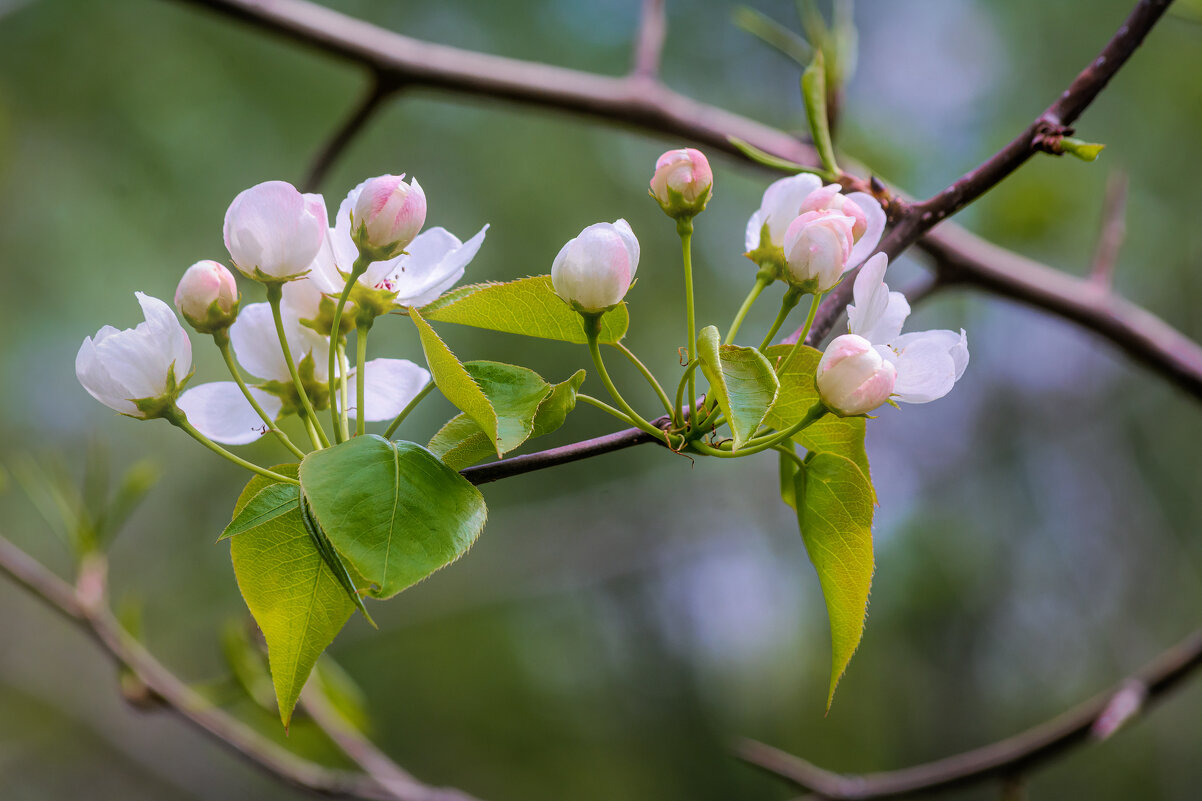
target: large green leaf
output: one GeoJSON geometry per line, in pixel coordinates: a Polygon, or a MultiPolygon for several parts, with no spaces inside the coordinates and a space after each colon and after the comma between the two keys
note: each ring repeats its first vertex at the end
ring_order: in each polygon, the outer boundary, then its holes
{"type": "Polygon", "coordinates": [[[832,640],[832,665],[827,705],[828,710],[837,685],[861,640],[874,566],[872,532],[874,501],[872,488],[861,470],[851,461],[837,454],[820,452],[812,455],[794,478],[799,525],[806,549],[817,572],[827,608],[832,640]]]}
{"type": "Polygon", "coordinates": [[[737,450],[754,434],[777,397],[779,382],[770,362],[755,348],[721,344],[720,336],[716,327],[708,326],[698,334],[697,343],[700,368],[710,385],[710,390],[731,428],[734,440],[732,449],[737,450]]]}
{"type": "MultiPolygon", "coordinates": [[[[428,448],[452,469],[461,470],[492,456],[495,452],[488,437],[472,419],[465,414],[460,414],[448,421],[430,440],[428,448]]],[[[552,386],[550,392],[539,405],[533,420],[531,437],[543,436],[559,429],[576,403],[576,394],[586,375],[585,370],[580,370],[570,378],[552,386]]]]}
{"type": "Polygon", "coordinates": [[[300,475],[303,490],[333,547],[366,580],[376,585],[371,594],[382,599],[393,596],[463,555],[479,536],[486,520],[486,508],[480,491],[423,447],[411,442],[392,442],[371,434],[354,438],[330,448],[309,453],[301,464],[300,475]]]}
{"type": "MultiPolygon", "coordinates": [[[[238,586],[267,643],[270,668],[281,719],[285,727],[289,725],[293,708],[318,657],[333,640],[356,608],[339,579],[321,555],[303,523],[300,508],[297,504],[284,513],[243,531],[231,539],[231,557],[238,586]]],[[[247,485],[238,499],[234,514],[236,519],[250,501],[275,481],[256,475],[247,485]]],[[[286,475],[297,475],[297,465],[282,465],[272,469],[286,475]]]]}
{"type": "Polygon", "coordinates": [[[532,370],[524,367],[489,361],[473,361],[464,363],[464,368],[488,400],[495,412],[497,423],[495,442],[498,457],[520,445],[532,434],[535,416],[541,404],[551,393],[551,386],[532,370]]]}
{"type": "MultiPolygon", "coordinates": [[[[778,399],[765,417],[765,423],[775,429],[782,430],[799,421],[818,399],[814,378],[821,352],[804,345],[783,373],[779,374],[780,388],[778,399]]],[[[867,456],[864,445],[865,421],[863,417],[843,418],[828,414],[795,435],[792,439],[812,453],[827,452],[838,454],[852,460],[863,472],[866,478],[871,478],[867,456]]],[[[779,365],[792,349],[792,345],[778,345],[767,348],[766,354],[773,365],[779,365]]]]}
{"type": "MultiPolygon", "coordinates": [[[[428,320],[461,324],[503,332],[583,344],[587,342],[579,315],[555,294],[549,275],[541,275],[503,283],[487,283],[463,286],[445,294],[421,310],[421,314],[428,320]]],[[[629,321],[626,305],[622,303],[602,317],[599,341],[604,344],[615,344],[625,335],[629,321]]]]}

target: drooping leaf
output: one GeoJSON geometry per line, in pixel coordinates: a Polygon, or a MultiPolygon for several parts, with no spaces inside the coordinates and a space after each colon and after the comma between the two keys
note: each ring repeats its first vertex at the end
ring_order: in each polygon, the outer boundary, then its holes
{"type": "MultiPolygon", "coordinates": [[[[432,321],[455,323],[504,332],[581,344],[587,341],[582,326],[580,316],[555,294],[549,274],[502,283],[487,283],[463,286],[445,294],[435,301],[421,309],[421,315],[432,321]]],[[[626,305],[622,303],[602,316],[599,340],[602,344],[615,344],[625,335],[629,321],[626,305]]]]}
{"type": "Polygon", "coordinates": [[[286,513],[299,505],[299,489],[296,485],[276,482],[267,484],[246,503],[219,537],[218,542],[267,522],[286,513]]]}
{"type": "MultiPolygon", "coordinates": [[[[432,438],[427,447],[446,464],[453,469],[460,470],[475,464],[496,454],[488,437],[472,419],[463,413],[448,421],[432,438]]],[[[550,393],[542,400],[534,417],[531,437],[543,436],[558,429],[575,406],[576,394],[586,375],[584,370],[580,370],[566,381],[553,385],[550,393]]]]}
{"type": "Polygon", "coordinates": [[[496,438],[496,449],[499,456],[521,445],[532,434],[535,416],[541,404],[552,391],[550,385],[532,370],[524,367],[489,361],[470,361],[463,365],[468,374],[484,394],[495,412],[497,421],[496,438]]]}
{"type": "Polygon", "coordinates": [[[707,325],[698,335],[697,344],[700,367],[710,386],[710,390],[725,416],[734,436],[733,449],[738,450],[754,434],[777,397],[779,382],[770,362],[755,348],[720,344],[720,336],[716,327],[707,325]]]}
{"type": "Polygon", "coordinates": [[[827,609],[832,641],[832,666],[827,705],[829,709],[836,687],[861,640],[874,566],[872,531],[874,500],[872,489],[861,470],[850,460],[832,453],[816,453],[806,460],[805,469],[797,472],[794,478],[799,525],[805,546],[818,575],[827,609]]]}
{"type": "MultiPolygon", "coordinates": [[[[775,429],[782,430],[799,421],[819,398],[813,378],[822,352],[804,345],[788,366],[787,370],[779,374],[780,391],[776,402],[765,417],[765,423],[775,429]]],[[[865,429],[865,418],[842,418],[828,414],[795,435],[792,439],[811,452],[831,452],[852,460],[863,472],[866,478],[871,479],[868,460],[864,445],[865,429]]],[[[788,356],[792,345],[774,345],[765,350],[769,361],[775,365],[788,356]]]]}
{"type": "Polygon", "coordinates": [[[424,447],[410,442],[393,442],[371,435],[353,438],[330,448],[308,454],[299,469],[303,490],[333,547],[363,578],[376,586],[371,592],[377,598],[389,598],[463,555],[479,536],[486,520],[486,506],[478,490],[424,447]]]}
{"type": "MultiPolygon", "coordinates": [[[[238,585],[251,613],[266,638],[270,669],[281,719],[285,727],[289,725],[293,708],[317,658],[333,640],[356,608],[306,530],[297,506],[230,539],[231,557],[238,585]]],[[[247,485],[238,500],[234,514],[235,519],[253,498],[272,481],[257,475],[247,485]]],[[[287,475],[296,475],[297,465],[282,465],[272,469],[287,475]]]]}

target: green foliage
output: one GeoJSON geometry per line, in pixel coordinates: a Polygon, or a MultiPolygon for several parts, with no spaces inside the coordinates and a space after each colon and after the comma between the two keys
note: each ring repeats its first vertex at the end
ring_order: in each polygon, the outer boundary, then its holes
{"type": "MultiPolygon", "coordinates": [[[[800,469],[796,459],[783,452],[778,452],[779,460],[780,493],[783,502],[795,511],[797,509],[795,477],[800,469]]],[[[791,451],[795,450],[792,441],[780,446],[791,451]]]]}
{"type": "Polygon", "coordinates": [[[840,170],[835,159],[830,133],[826,94],[827,89],[826,69],[822,49],[815,51],[814,60],[802,75],[801,84],[803,96],[813,142],[824,168],[833,174],[838,175],[840,170]]]}
{"type": "MultiPolygon", "coordinates": [[[[782,430],[799,421],[819,398],[813,377],[822,352],[804,345],[789,365],[787,370],[779,374],[780,390],[778,399],[765,417],[765,423],[775,429],[782,430]]],[[[835,453],[851,460],[861,469],[866,478],[870,478],[869,466],[864,444],[865,418],[840,418],[829,414],[797,433],[792,439],[812,453],[821,452],[835,453]]],[[[766,354],[771,362],[776,363],[788,356],[792,345],[776,345],[768,348],[766,354]]]]}
{"type": "Polygon", "coordinates": [[[283,483],[268,483],[249,500],[234,517],[218,539],[220,541],[262,524],[282,515],[299,506],[300,497],[299,488],[295,485],[283,483]]]}
{"type": "MultiPolygon", "coordinates": [[[[555,294],[549,274],[502,283],[487,283],[464,286],[447,293],[421,310],[421,315],[432,321],[456,323],[503,332],[580,344],[587,342],[579,315],[555,294]]],[[[602,344],[613,344],[621,340],[627,331],[629,320],[626,304],[622,303],[602,316],[599,340],[602,344]]]]}
{"type": "Polygon", "coordinates": [[[498,456],[510,451],[522,444],[532,433],[534,418],[541,403],[551,393],[550,385],[536,373],[528,368],[489,361],[471,361],[463,365],[468,374],[479,388],[495,412],[497,425],[494,439],[498,456]]]}
{"type": "Polygon", "coordinates": [[[701,371],[709,382],[711,393],[725,416],[734,436],[733,448],[737,450],[754,434],[777,398],[779,382],[771,364],[756,348],[731,345],[720,345],[720,334],[715,326],[707,326],[698,335],[697,350],[701,371]]]}
{"type": "MultiPolygon", "coordinates": [[[[459,470],[477,463],[493,455],[495,451],[488,437],[474,420],[465,414],[460,414],[448,421],[429,442],[428,449],[454,470],[459,470]]],[[[557,430],[563,423],[576,404],[576,394],[586,375],[584,370],[580,370],[567,380],[551,386],[550,391],[541,401],[533,418],[531,437],[541,436],[557,430]]]]}
{"type": "MultiPolygon", "coordinates": [[[[266,638],[271,674],[282,723],[287,727],[299,695],[318,657],[333,640],[356,608],[339,577],[324,558],[307,530],[298,504],[286,512],[245,530],[230,540],[232,562],[239,588],[251,613],[266,638]]],[[[274,481],[256,475],[246,486],[238,499],[233,515],[236,519],[248,504],[274,481]]],[[[290,476],[298,474],[296,464],[273,467],[276,472],[290,476]]]]}
{"type": "Polygon", "coordinates": [[[375,435],[356,437],[335,446],[308,454],[300,468],[302,488],[328,538],[338,553],[372,586],[371,593],[376,598],[389,598],[462,556],[478,538],[486,520],[486,507],[479,491],[425,448],[410,442],[391,442],[375,435]]]}
{"type": "Polygon", "coordinates": [[[828,710],[837,685],[861,640],[874,567],[872,534],[871,529],[874,507],[873,489],[864,474],[852,461],[833,453],[816,453],[807,458],[804,470],[797,471],[794,477],[794,490],[800,530],[809,556],[817,572],[827,608],[832,640],[832,666],[827,705],[828,710]]]}

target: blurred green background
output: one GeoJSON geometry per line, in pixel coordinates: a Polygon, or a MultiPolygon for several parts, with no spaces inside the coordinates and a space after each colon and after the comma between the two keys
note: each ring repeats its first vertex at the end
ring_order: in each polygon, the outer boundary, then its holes
{"type": "MultiPolygon", "coordinates": [[[[1197,625],[1202,612],[1202,408],[1073,326],[985,296],[951,292],[921,306],[911,327],[967,327],[973,362],[954,394],[932,405],[885,411],[868,432],[877,491],[877,569],[866,638],[824,718],[829,645],[822,599],[789,510],[777,499],[774,457],[717,465],[641,448],[486,486],[490,525],[469,557],[374,611],[380,632],[354,618],[330,651],[363,690],[378,742],[418,777],[492,799],[787,799],[792,792],[726,755],[735,737],[755,737],[842,771],[881,770],[927,760],[1015,733],[1112,684],[1197,625]]],[[[140,605],[148,645],[186,679],[215,687],[228,672],[220,647],[222,628],[245,617],[224,546],[213,544],[246,477],[164,425],[123,419],[87,397],[72,373],[78,343],[101,326],[139,323],[134,289],[169,299],[182,270],[200,258],[224,259],[221,219],[235,193],[266,178],[301,179],[311,156],[365,89],[362,71],[183,4],[140,0],[4,0],[0,5],[1,464],[0,532],[65,574],[70,557],[18,483],[32,460],[80,476],[88,449],[100,449],[117,472],[149,456],[164,477],[111,549],[113,596],[140,605]]],[[[470,281],[546,273],[559,246],[590,222],[627,217],[644,246],[628,341],[661,375],[674,375],[683,326],[674,228],[645,193],[662,141],[550,113],[418,91],[390,103],[321,187],[331,208],[364,176],[403,171],[419,177],[430,201],[429,221],[465,237],[492,223],[470,281]]],[[[857,3],[861,51],[839,144],[915,194],[932,193],[999,147],[1049,103],[1120,24],[1130,0],[857,3]]],[[[1170,16],[1080,122],[1080,136],[1109,146],[1096,164],[1041,156],[960,218],[996,242],[1080,275],[1089,268],[1108,173],[1129,172],[1128,234],[1115,281],[1121,292],[1201,339],[1202,25],[1170,16]]],[[[292,799],[303,795],[277,784],[166,713],[138,713],[120,701],[113,665],[77,630],[0,577],[0,799],[292,799]]],[[[343,2],[328,5],[414,37],[615,75],[627,69],[637,1],[343,2]]],[[[1196,798],[1202,777],[1202,682],[1195,682],[1111,742],[1078,750],[1030,778],[1032,798],[1196,798]]],[[[785,128],[803,128],[795,66],[730,24],[731,3],[670,2],[664,77],[675,89],[785,128]]],[[[768,181],[764,175],[717,157],[715,198],[697,226],[699,320],[725,324],[750,285],[753,266],[740,256],[743,227],[768,181]]],[[[517,361],[559,381],[587,361],[584,349],[442,325],[442,333],[462,357],[517,361]]],[[[411,326],[399,317],[376,326],[374,353],[419,357],[411,326]]],[[[443,400],[428,400],[401,433],[423,442],[452,412],[443,400]]],[[[582,405],[553,444],[611,431],[611,420],[582,405]]],[[[217,352],[194,336],[198,381],[220,376],[217,352]]],[[[299,725],[293,743],[324,760],[334,753],[299,725]]],[[[775,0],[754,7],[797,28],[792,3],[775,0]]],[[[776,310],[777,288],[743,330],[762,331],[776,310]]],[[[908,261],[890,271],[899,287],[922,273],[908,261]]],[[[284,457],[263,442],[245,450],[260,463],[284,457]]],[[[274,732],[271,714],[242,703],[241,711],[274,732]]],[[[992,786],[945,797],[997,798],[992,786]]]]}

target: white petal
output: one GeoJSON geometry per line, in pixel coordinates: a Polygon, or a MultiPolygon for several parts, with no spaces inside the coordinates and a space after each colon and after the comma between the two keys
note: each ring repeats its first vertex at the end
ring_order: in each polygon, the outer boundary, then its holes
{"type": "Polygon", "coordinates": [[[764,218],[763,212],[757,209],[751,216],[747,224],[745,235],[745,252],[751,252],[759,248],[764,218]]]}
{"type": "Polygon", "coordinates": [[[422,306],[433,301],[461,279],[467,266],[479,251],[489,226],[485,225],[478,233],[465,243],[460,243],[458,239],[441,228],[434,228],[420,234],[409,247],[409,257],[390,278],[398,293],[396,304],[403,306],[422,306]],[[420,281],[413,280],[419,276],[423,276],[420,281]]]}
{"type": "MultiPolygon", "coordinates": [[[[180,396],[178,403],[192,425],[209,438],[223,444],[238,445],[250,443],[262,436],[268,428],[234,382],[215,382],[200,385],[189,390],[180,396]]],[[[274,419],[279,413],[282,405],[280,399],[271,394],[252,387],[250,391],[262,408],[274,419]]]]}
{"type": "Polygon", "coordinates": [[[288,382],[291,378],[278,339],[270,306],[266,303],[255,303],[244,307],[230,330],[231,341],[238,361],[249,373],[261,379],[288,382]]]}
{"type": "Polygon", "coordinates": [[[640,256],[640,245],[637,238],[628,222],[624,218],[620,218],[613,223],[614,229],[622,240],[629,255],[630,271],[630,277],[632,281],[635,277],[640,256]]]}
{"type": "MultiPolygon", "coordinates": [[[[430,372],[407,360],[380,358],[365,362],[362,368],[365,372],[365,420],[372,421],[388,420],[397,416],[430,380],[430,372]]],[[[353,404],[356,397],[357,368],[350,371],[349,378],[350,397],[353,404]]],[[[348,409],[349,416],[356,417],[356,409],[351,405],[348,409]]]]}
{"type": "Polygon", "coordinates": [[[96,339],[86,337],[77,354],[76,363],[76,375],[81,384],[92,397],[116,411],[127,414],[137,415],[136,405],[127,400],[123,388],[114,380],[105,367],[98,352],[97,344],[109,335],[117,333],[117,329],[107,326],[97,333],[96,339]]]}
{"type": "Polygon", "coordinates": [[[886,224],[886,214],[876,199],[866,193],[857,192],[847,195],[848,199],[856,203],[865,213],[867,224],[866,231],[853,248],[849,261],[849,266],[853,267],[859,264],[874,253],[882,235],[886,224]]]}
{"type": "Polygon", "coordinates": [[[894,397],[898,400],[909,403],[926,403],[942,397],[950,391],[957,379],[957,360],[952,356],[951,348],[960,346],[961,337],[953,332],[936,330],[912,333],[900,337],[894,347],[896,354],[897,378],[894,389],[894,397]]]}
{"type": "Polygon", "coordinates": [[[164,367],[169,367],[174,363],[174,375],[177,380],[182,380],[191,370],[192,354],[190,340],[172,308],[162,300],[137,292],[135,294],[144,313],[149,334],[154,337],[157,355],[165,362],[164,367]]]}
{"type": "Polygon", "coordinates": [[[903,293],[890,291],[883,279],[888,263],[885,253],[875,254],[861,269],[853,286],[854,305],[848,305],[849,331],[865,338],[875,344],[891,344],[899,335],[903,324],[911,310],[903,293]]]}
{"type": "MultiPolygon", "coordinates": [[[[810,193],[822,187],[822,180],[817,176],[806,172],[790,177],[781,179],[771,184],[764,193],[760,209],[763,221],[767,221],[772,242],[778,246],[782,245],[786,229],[799,214],[802,203],[810,193]]],[[[756,241],[758,246],[758,231],[756,241]]]]}

